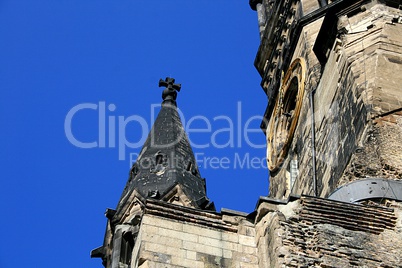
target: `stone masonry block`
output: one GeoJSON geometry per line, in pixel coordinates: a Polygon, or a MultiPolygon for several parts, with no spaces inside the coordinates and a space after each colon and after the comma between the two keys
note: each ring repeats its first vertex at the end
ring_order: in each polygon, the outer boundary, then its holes
{"type": "Polygon", "coordinates": [[[237,252],[233,254],[233,260],[234,262],[243,263],[258,264],[258,260],[257,256],[254,255],[237,252]]]}
{"type": "Polygon", "coordinates": [[[163,236],[172,237],[170,238],[180,239],[186,241],[197,242],[198,240],[198,235],[193,234],[189,233],[185,233],[173,230],[163,228],[159,228],[159,234],[163,236]]]}
{"type": "Polygon", "coordinates": [[[203,253],[197,253],[197,260],[198,260],[204,263],[204,267],[207,268],[216,268],[227,267],[231,267],[231,259],[225,258],[220,257],[222,256],[216,256],[203,253]]]}
{"type": "Polygon", "coordinates": [[[223,254],[223,249],[205,245],[204,245],[197,243],[187,241],[183,241],[183,248],[187,249],[188,250],[195,251],[212,255],[218,256],[222,256],[223,254]]]}
{"type": "Polygon", "coordinates": [[[255,238],[253,237],[243,235],[239,235],[239,243],[242,245],[251,246],[255,247],[256,245],[255,238]]]}
{"type": "Polygon", "coordinates": [[[223,232],[222,233],[222,240],[231,242],[238,243],[239,240],[238,235],[237,233],[223,232]]]}
{"type": "Polygon", "coordinates": [[[239,226],[239,234],[243,235],[250,236],[254,237],[256,232],[255,233],[255,229],[253,227],[243,226],[239,226]]]}
{"type": "Polygon", "coordinates": [[[158,244],[147,242],[145,244],[145,250],[157,253],[160,253],[172,256],[180,257],[181,258],[185,258],[186,256],[186,250],[161,244],[158,244]]]}
{"type": "Polygon", "coordinates": [[[143,218],[142,223],[147,225],[151,225],[163,228],[165,228],[178,231],[182,231],[183,229],[183,224],[174,220],[168,220],[153,216],[147,215],[146,214],[143,218]]]}
{"type": "Polygon", "coordinates": [[[202,244],[215,247],[222,248],[223,244],[222,240],[219,240],[208,237],[203,236],[199,236],[198,238],[198,242],[202,244]]]}
{"type": "Polygon", "coordinates": [[[169,237],[164,236],[160,235],[150,234],[144,233],[142,239],[142,241],[152,242],[153,243],[165,245],[170,247],[181,248],[182,246],[182,240],[180,239],[169,237]]]}
{"type": "Polygon", "coordinates": [[[255,247],[251,247],[243,245],[242,248],[242,252],[249,254],[256,255],[257,255],[257,248],[255,247]]]}
{"type": "Polygon", "coordinates": [[[192,260],[196,260],[196,252],[194,251],[187,250],[186,253],[186,259],[192,260]]]}
{"type": "MultiPolygon", "coordinates": [[[[158,252],[152,252],[143,250],[140,255],[140,259],[150,261],[154,261],[163,263],[168,264],[166,263],[171,263],[171,256],[169,255],[158,252]]],[[[142,267],[141,264],[140,267],[142,267]]]]}
{"type": "Polygon", "coordinates": [[[223,257],[226,258],[231,259],[233,254],[232,255],[232,251],[230,250],[225,250],[224,248],[223,253],[223,257]]]}
{"type": "Polygon", "coordinates": [[[173,265],[177,265],[181,267],[201,268],[203,268],[205,267],[203,262],[195,260],[192,260],[181,258],[174,256],[172,258],[172,263],[173,265]]]}
{"type": "Polygon", "coordinates": [[[224,241],[223,246],[222,248],[225,249],[238,252],[242,252],[242,245],[241,245],[237,243],[228,242],[224,241]]]}
{"type": "Polygon", "coordinates": [[[187,233],[205,236],[220,240],[221,238],[221,232],[216,230],[209,229],[197,226],[196,225],[186,224],[187,225],[183,225],[183,231],[187,233]]]}
{"type": "Polygon", "coordinates": [[[158,227],[149,225],[142,225],[141,229],[143,233],[154,234],[158,234],[159,232],[158,227]]]}

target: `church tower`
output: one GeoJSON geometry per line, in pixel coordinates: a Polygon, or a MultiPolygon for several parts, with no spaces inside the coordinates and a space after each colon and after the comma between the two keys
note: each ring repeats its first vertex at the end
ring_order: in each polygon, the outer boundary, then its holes
{"type": "Polygon", "coordinates": [[[129,178],[116,209],[106,210],[107,227],[103,245],[91,252],[91,256],[102,258],[105,268],[181,268],[186,267],[215,268],[334,267],[401,267],[402,253],[402,78],[402,8],[401,0],[249,0],[250,7],[258,13],[259,34],[261,41],[255,61],[268,102],[261,127],[267,137],[267,158],[270,177],[270,193],[268,197],[259,197],[254,212],[246,213],[225,209],[217,213],[206,195],[205,182],[200,175],[194,156],[177,111],[176,96],[181,87],[171,77],[160,81],[158,85],[165,87],[161,110],[135,164],[130,171],[129,178]]]}
{"type": "Polygon", "coordinates": [[[401,267],[402,253],[402,142],[402,37],[402,1],[395,0],[249,0],[251,8],[257,12],[260,40],[255,65],[261,77],[261,85],[267,97],[268,102],[261,127],[267,138],[267,162],[270,175],[269,196],[260,198],[256,208],[255,227],[260,267],[401,267]]]}
{"type": "MultiPolygon", "coordinates": [[[[157,206],[165,206],[162,204],[176,205],[195,209],[211,211],[215,210],[214,204],[207,199],[206,192],[205,179],[201,178],[195,158],[187,136],[182,125],[177,109],[177,93],[181,88],[181,84],[175,84],[175,79],[167,78],[159,81],[159,87],[165,87],[162,94],[163,101],[158,115],[136,162],[132,167],[129,173],[129,178],[116,209],[108,209],[105,214],[108,219],[107,229],[103,246],[92,251],[91,257],[102,257],[104,266],[112,268],[130,267],[134,247],[137,243],[140,224],[144,214],[148,213],[147,204],[154,203],[153,210],[157,206]]],[[[162,208],[156,213],[169,213],[166,207],[164,212],[162,208]]]]}
{"type": "Polygon", "coordinates": [[[270,175],[270,197],[284,199],[292,195],[310,195],[350,202],[368,199],[402,199],[402,120],[402,49],[402,2],[398,0],[339,0],[335,1],[319,0],[250,0],[250,7],[257,11],[261,41],[255,61],[255,65],[262,78],[261,85],[268,98],[268,103],[261,127],[267,137],[267,158],[270,175]]]}
{"type": "Polygon", "coordinates": [[[159,80],[159,87],[166,87],[163,91],[162,96],[163,100],[160,111],[138,157],[136,162],[131,169],[128,181],[122,195],[117,208],[117,213],[121,212],[126,213],[127,208],[132,202],[134,197],[143,198],[151,198],[164,201],[171,203],[193,208],[209,210],[215,210],[213,205],[206,196],[205,180],[201,178],[195,158],[187,136],[182,125],[177,109],[177,102],[176,104],[177,93],[181,88],[181,84],[175,84],[175,79],[171,78],[167,78],[164,80],[159,80]]]}
{"type": "Polygon", "coordinates": [[[91,251],[91,257],[102,259],[105,268],[154,267],[230,267],[239,263],[257,263],[256,250],[254,239],[254,230],[252,224],[245,213],[224,209],[219,213],[215,212],[214,204],[208,198],[206,194],[205,180],[201,176],[190,144],[181,122],[177,109],[176,97],[181,88],[181,84],[175,84],[175,79],[168,78],[159,81],[159,86],[167,87],[162,92],[163,102],[159,113],[136,162],[132,167],[129,173],[129,178],[116,209],[107,209],[105,214],[108,220],[103,245],[91,251]]]}

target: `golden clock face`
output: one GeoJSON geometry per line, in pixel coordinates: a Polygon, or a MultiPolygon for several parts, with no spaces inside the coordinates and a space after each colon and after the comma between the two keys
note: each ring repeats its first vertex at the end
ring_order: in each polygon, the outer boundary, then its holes
{"type": "Polygon", "coordinates": [[[270,171],[276,171],[281,165],[288,152],[297,124],[303,100],[305,79],[306,65],[303,58],[297,58],[291,64],[283,79],[274,109],[267,131],[267,155],[268,167],[270,171]]]}

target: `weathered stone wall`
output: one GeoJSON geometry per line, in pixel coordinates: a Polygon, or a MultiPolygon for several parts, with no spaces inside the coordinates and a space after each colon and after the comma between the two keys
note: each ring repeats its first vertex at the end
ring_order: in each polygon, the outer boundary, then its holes
{"type": "MultiPolygon", "coordinates": [[[[239,212],[225,210],[220,213],[213,213],[151,200],[144,207],[144,213],[141,218],[132,253],[130,266],[121,263],[112,267],[125,268],[131,267],[150,268],[217,267],[233,268],[314,267],[399,267],[402,260],[402,204],[398,202],[383,200],[382,205],[372,203],[368,205],[354,204],[313,197],[304,196],[288,201],[280,201],[261,197],[256,211],[249,215],[239,212]]],[[[137,227],[127,223],[119,226],[116,231],[121,233],[137,227]]],[[[113,256],[119,259],[120,250],[117,244],[118,240],[114,239],[113,256]]]]}
{"type": "MultiPolygon", "coordinates": [[[[287,158],[284,161],[280,170],[270,174],[270,196],[277,198],[287,198],[291,193],[304,194],[309,194],[313,195],[311,163],[311,119],[309,99],[309,91],[316,86],[317,80],[321,74],[318,60],[312,50],[314,42],[324,19],[319,19],[303,27],[302,31],[293,55],[292,60],[301,57],[306,60],[307,68],[307,82],[298,124],[287,158]],[[291,160],[297,160],[299,169],[299,175],[294,185],[290,185],[290,164],[291,160]]],[[[322,120],[321,114],[326,110],[330,109],[330,104],[332,100],[328,95],[321,98],[318,108],[321,112],[317,117],[321,116],[321,118],[315,119],[316,122],[322,120]],[[323,100],[327,99],[326,104],[323,100]]],[[[325,93],[330,90],[325,89],[325,93]]],[[[335,73],[328,73],[332,75],[335,73]]]]}
{"type": "Polygon", "coordinates": [[[400,267],[402,260],[402,232],[401,203],[391,202],[391,208],[372,206],[366,206],[343,203],[316,198],[302,197],[301,199],[285,204],[262,203],[258,210],[260,219],[256,227],[260,256],[267,255],[259,267],[371,267],[400,267]]]}
{"type": "Polygon", "coordinates": [[[402,112],[402,68],[402,11],[382,5],[374,5],[365,12],[354,17],[347,26],[350,33],[341,38],[347,42],[345,49],[350,55],[351,66],[358,85],[358,93],[361,97],[369,113],[369,120],[364,134],[358,142],[359,146],[348,165],[338,186],[360,178],[371,177],[379,177],[399,180],[402,179],[402,112]]]}
{"type": "Polygon", "coordinates": [[[367,128],[365,134],[362,138],[360,145],[353,156],[342,177],[338,184],[340,186],[352,181],[368,177],[377,177],[398,180],[402,180],[402,144],[401,140],[402,134],[402,111],[398,111],[388,115],[375,118],[367,128]]]}
{"type": "Polygon", "coordinates": [[[357,179],[369,177],[381,177],[393,179],[402,179],[402,121],[401,117],[402,103],[402,63],[402,14],[400,10],[373,1],[349,17],[341,16],[338,22],[338,37],[331,49],[326,64],[319,68],[318,60],[312,50],[322,23],[322,18],[304,26],[292,58],[304,57],[307,62],[308,76],[300,119],[287,158],[278,172],[270,174],[270,195],[277,198],[285,198],[290,194],[314,194],[313,187],[311,128],[311,112],[308,92],[314,89],[314,110],[317,194],[322,197],[326,197],[338,187],[357,179]],[[290,183],[290,160],[296,160],[298,164],[298,176],[294,184],[290,183]]]}
{"type": "MultiPolygon", "coordinates": [[[[234,267],[257,268],[259,263],[256,246],[254,225],[241,216],[222,215],[200,212],[192,214],[187,212],[187,216],[183,217],[175,216],[171,217],[167,216],[160,216],[149,214],[145,214],[142,219],[132,258],[133,267],[200,267],[204,268],[217,267],[234,267]],[[215,224],[216,228],[209,226],[215,224]]],[[[181,215],[179,206],[176,214],[181,215]]]]}
{"type": "MultiPolygon", "coordinates": [[[[246,217],[239,215],[220,213],[213,214],[191,209],[177,207],[176,214],[171,216],[163,215],[166,210],[158,212],[150,210],[143,215],[133,252],[131,267],[151,268],[196,267],[235,267],[258,268],[285,267],[399,267],[402,260],[402,203],[387,201],[380,205],[375,204],[367,205],[354,204],[313,197],[303,196],[301,198],[280,202],[266,198],[260,200],[255,216],[246,217]],[[195,212],[180,216],[184,212],[195,212]]],[[[169,209],[175,208],[170,205],[169,209]]]]}
{"type": "MultiPolygon", "coordinates": [[[[366,107],[361,99],[357,94],[357,86],[353,74],[347,60],[347,56],[342,47],[340,42],[336,42],[333,48],[317,88],[314,95],[314,112],[317,191],[318,196],[325,197],[337,187],[337,183],[350,159],[351,155],[355,152],[359,138],[362,134],[367,121],[367,114],[366,107]]],[[[300,122],[300,128],[295,143],[295,148],[300,158],[300,177],[296,181],[293,193],[298,194],[313,194],[312,167],[311,123],[309,119],[311,116],[311,108],[306,101],[305,112],[305,120],[300,122]]]]}

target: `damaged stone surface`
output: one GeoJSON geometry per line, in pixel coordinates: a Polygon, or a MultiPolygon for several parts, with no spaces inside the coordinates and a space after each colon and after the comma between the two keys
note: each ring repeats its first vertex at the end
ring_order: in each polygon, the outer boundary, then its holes
{"type": "MultiPolygon", "coordinates": [[[[270,196],[274,198],[286,198],[291,194],[306,194],[327,197],[337,188],[359,179],[374,177],[401,180],[402,167],[402,127],[401,123],[402,97],[402,78],[399,74],[402,70],[402,11],[393,6],[375,1],[367,1],[364,5],[356,4],[345,11],[336,9],[336,4],[330,5],[320,18],[319,9],[309,11],[310,15],[302,13],[299,24],[307,18],[312,20],[302,25],[294,50],[283,51],[283,59],[291,55],[290,62],[299,57],[306,59],[308,77],[298,123],[293,139],[290,143],[288,153],[280,169],[270,173],[270,196]],[[310,91],[313,91],[313,107],[309,104],[310,91]],[[331,40],[333,35],[334,42],[326,45],[325,40],[331,40]],[[315,12],[318,14],[316,19],[310,18],[315,12]],[[314,119],[314,133],[312,129],[312,115],[314,119]],[[335,28],[330,24],[337,23],[335,28]],[[312,145],[312,134],[315,140],[312,145]],[[313,160],[315,164],[315,173],[313,167],[313,160]],[[313,157],[313,149],[315,154],[315,161],[313,157]]],[[[279,85],[262,75],[264,87],[272,97],[279,91],[279,85]]],[[[270,101],[265,116],[266,120],[272,120],[270,112],[274,102],[270,101]]],[[[265,48],[267,53],[274,48],[268,49],[268,41],[261,41],[260,51],[265,48]]],[[[308,1],[297,1],[295,5],[300,5],[304,8],[309,6],[308,1]]],[[[279,67],[286,72],[286,65],[279,67]]],[[[262,51],[258,55],[265,55],[262,51]]]]}
{"type": "Polygon", "coordinates": [[[239,267],[254,268],[287,267],[399,267],[402,259],[402,204],[394,201],[388,201],[381,205],[375,203],[365,204],[354,204],[307,196],[303,196],[280,202],[266,198],[261,199],[255,212],[251,214],[227,210],[218,213],[189,208],[151,199],[142,204],[142,209],[122,222],[110,223],[114,233],[109,244],[113,245],[108,254],[112,257],[105,267],[148,267],[158,268],[198,267],[202,268],[219,267],[235,268],[239,267]],[[119,256],[124,249],[116,243],[122,243],[125,232],[134,234],[135,243],[130,256],[130,264],[121,264],[119,256]]]}
{"type": "Polygon", "coordinates": [[[402,158],[401,154],[402,150],[402,143],[400,137],[402,137],[402,112],[399,111],[392,114],[374,119],[373,124],[367,127],[367,131],[361,142],[362,146],[357,149],[343,175],[339,183],[339,186],[361,178],[372,177],[377,177],[386,178],[394,180],[402,180],[402,158]]]}
{"type": "Polygon", "coordinates": [[[402,245],[401,219],[400,215],[401,211],[400,203],[392,202],[392,209],[383,207],[355,205],[305,196],[300,199],[287,204],[288,208],[284,209],[284,205],[277,205],[277,210],[274,210],[275,205],[262,203],[258,211],[265,210],[267,206],[271,206],[271,211],[265,214],[256,225],[256,238],[261,262],[259,267],[400,267],[402,256],[400,249],[402,245]],[[280,211],[292,209],[293,213],[284,214],[280,211]],[[376,222],[372,219],[382,219],[382,222],[376,222]]]}

